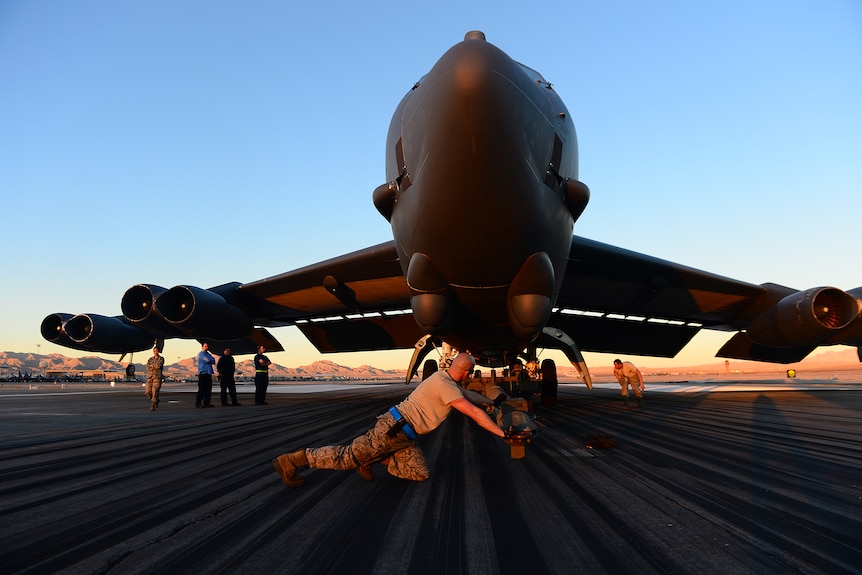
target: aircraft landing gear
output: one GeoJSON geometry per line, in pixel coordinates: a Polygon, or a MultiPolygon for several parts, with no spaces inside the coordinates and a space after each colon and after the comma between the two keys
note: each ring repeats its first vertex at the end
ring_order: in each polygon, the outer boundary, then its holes
{"type": "Polygon", "coordinates": [[[558,382],[556,366],[554,360],[547,359],[542,362],[541,366],[542,376],[541,385],[542,405],[547,407],[556,405],[558,392],[558,382]]]}
{"type": "Polygon", "coordinates": [[[425,361],[423,365],[422,376],[422,382],[429,377],[434,373],[438,371],[438,365],[436,360],[430,359],[425,361]]]}

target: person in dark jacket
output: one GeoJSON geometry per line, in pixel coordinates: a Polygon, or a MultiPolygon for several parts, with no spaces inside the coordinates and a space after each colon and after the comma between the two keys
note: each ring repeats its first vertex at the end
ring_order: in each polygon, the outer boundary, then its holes
{"type": "Polygon", "coordinates": [[[216,366],[220,384],[220,397],[222,406],[241,406],[237,399],[235,380],[235,361],[231,354],[230,348],[225,348],[223,354],[218,360],[216,366]],[[228,394],[230,395],[231,403],[228,403],[228,394]]]}
{"type": "Polygon", "coordinates": [[[258,353],[254,357],[255,379],[255,405],[268,405],[266,398],[267,389],[269,381],[268,372],[271,361],[264,355],[265,347],[261,344],[258,348],[258,353]]]}

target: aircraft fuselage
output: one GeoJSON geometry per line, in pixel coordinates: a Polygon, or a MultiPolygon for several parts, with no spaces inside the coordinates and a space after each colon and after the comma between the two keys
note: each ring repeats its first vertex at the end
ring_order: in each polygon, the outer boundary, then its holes
{"type": "Polygon", "coordinates": [[[539,74],[520,64],[475,33],[450,49],[401,101],[394,114],[386,143],[386,180],[394,182],[390,221],[400,262],[411,291],[411,303],[416,321],[428,332],[479,357],[481,364],[505,364],[544,327],[560,288],[570,248],[574,222],[587,201],[572,209],[566,193],[566,181],[577,182],[577,141],[574,127],[564,103],[539,74]]]}

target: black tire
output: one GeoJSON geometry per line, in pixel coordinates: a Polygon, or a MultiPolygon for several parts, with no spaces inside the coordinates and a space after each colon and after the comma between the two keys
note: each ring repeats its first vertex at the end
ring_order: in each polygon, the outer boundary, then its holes
{"type": "Polygon", "coordinates": [[[438,371],[438,365],[436,360],[430,359],[425,361],[423,365],[422,376],[423,381],[438,371]]]}
{"type": "Polygon", "coordinates": [[[542,401],[542,405],[550,407],[556,405],[558,392],[558,382],[556,366],[554,361],[550,359],[546,359],[541,363],[542,379],[541,385],[542,401]]]}
{"type": "Polygon", "coordinates": [[[132,379],[135,377],[135,368],[134,364],[129,363],[131,364],[128,364],[125,371],[127,378],[132,379]]]}

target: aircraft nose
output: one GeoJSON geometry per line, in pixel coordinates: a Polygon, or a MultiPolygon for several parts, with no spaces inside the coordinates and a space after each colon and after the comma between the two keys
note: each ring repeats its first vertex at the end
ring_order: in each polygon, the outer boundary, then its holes
{"type": "MultiPolygon", "coordinates": [[[[553,138],[553,113],[546,95],[537,87],[521,66],[493,44],[473,37],[474,33],[468,33],[466,40],[455,45],[443,55],[424,78],[402,113],[403,155],[408,172],[414,184],[424,179],[426,193],[446,189],[461,199],[465,215],[487,210],[489,201],[528,202],[524,187],[533,185],[537,174],[545,174],[553,138]],[[523,125],[533,127],[529,134],[515,127],[523,125]],[[513,179],[524,182],[514,186],[513,179]]],[[[431,218],[442,217],[445,206],[440,205],[441,213],[427,214],[431,218]]]]}
{"type": "Polygon", "coordinates": [[[492,44],[486,42],[483,32],[469,32],[465,37],[465,41],[454,46],[434,65],[427,79],[434,81],[434,90],[442,88],[451,90],[454,100],[470,95],[486,102],[499,79],[508,79],[521,72],[511,58],[492,44]]]}

